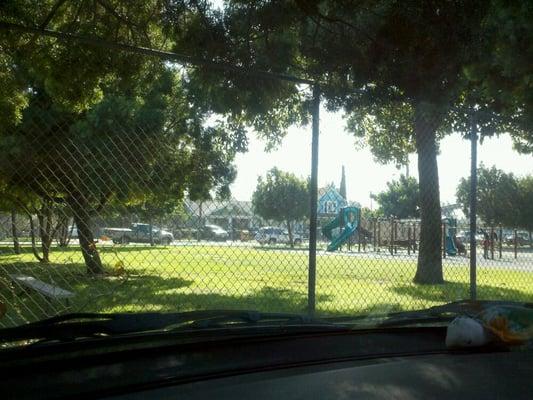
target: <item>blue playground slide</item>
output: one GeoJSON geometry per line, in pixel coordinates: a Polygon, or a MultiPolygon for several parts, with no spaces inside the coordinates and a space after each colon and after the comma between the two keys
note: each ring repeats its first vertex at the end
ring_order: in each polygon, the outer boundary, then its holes
{"type": "Polygon", "coordinates": [[[457,248],[454,242],[453,237],[450,236],[452,235],[447,234],[445,238],[446,253],[451,256],[454,256],[458,254],[457,248]]]}
{"type": "Polygon", "coordinates": [[[445,248],[447,255],[454,256],[458,255],[458,250],[455,244],[454,238],[456,233],[457,227],[457,221],[452,218],[443,218],[442,222],[445,224],[445,248]]]}
{"type": "Polygon", "coordinates": [[[327,251],[335,251],[351,237],[357,230],[359,226],[360,216],[360,209],[356,207],[345,207],[340,210],[338,215],[331,221],[322,227],[322,233],[331,241],[327,247],[327,251]],[[332,232],[337,229],[339,229],[340,233],[336,235],[332,232]]]}

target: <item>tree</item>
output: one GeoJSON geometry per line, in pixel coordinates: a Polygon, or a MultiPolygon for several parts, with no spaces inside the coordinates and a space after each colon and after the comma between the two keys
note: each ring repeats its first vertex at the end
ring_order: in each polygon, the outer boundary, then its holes
{"type": "MultiPolygon", "coordinates": [[[[176,67],[162,61],[118,51],[112,52],[98,46],[78,45],[53,38],[2,31],[0,37],[0,63],[8,68],[0,73],[8,78],[0,83],[2,98],[11,100],[0,104],[0,116],[2,120],[0,151],[0,179],[14,193],[29,193],[41,203],[65,208],[64,214],[72,215],[78,230],[80,245],[88,272],[97,274],[103,271],[99,255],[93,239],[91,220],[109,204],[139,205],[160,197],[166,192],[177,204],[186,193],[192,198],[207,198],[211,192],[225,196],[236,173],[232,164],[236,152],[246,149],[245,132],[237,122],[220,119],[207,125],[209,114],[194,106],[193,93],[185,88],[176,67]]],[[[8,21],[84,35],[89,33],[107,41],[149,46],[164,46],[157,3],[138,1],[125,7],[117,2],[74,3],[49,1],[38,7],[21,0],[2,6],[3,17],[8,21]]],[[[46,212],[41,226],[51,226],[46,212]]],[[[50,231],[46,228],[40,232],[48,239],[50,231]]]]}
{"type": "MultiPolygon", "coordinates": [[[[180,51],[188,48],[189,53],[206,55],[235,64],[283,73],[292,73],[321,81],[323,94],[330,109],[344,109],[349,117],[348,129],[371,146],[378,160],[404,164],[408,151],[417,150],[420,185],[421,242],[415,281],[421,283],[443,283],[441,252],[441,217],[438,172],[436,159],[438,138],[451,130],[446,118],[451,107],[461,95],[464,83],[461,69],[476,59],[480,29],[488,7],[484,2],[452,2],[422,1],[408,2],[381,1],[372,3],[327,1],[319,2],[252,2],[228,1],[223,13],[218,14],[205,8],[197,11],[202,16],[189,25],[181,23],[177,29],[176,46],[180,51]]],[[[238,90],[241,99],[254,98],[245,93],[259,93],[261,106],[276,110],[283,101],[298,101],[297,95],[282,84],[269,84],[267,91],[230,72],[223,78],[230,80],[229,99],[233,100],[232,89],[238,90]]],[[[198,73],[205,82],[208,75],[204,68],[198,73]]],[[[223,92],[221,86],[211,85],[217,93],[223,92]]],[[[246,100],[239,103],[248,107],[246,100]]],[[[297,110],[288,108],[285,113],[297,110]]]]}
{"type": "Polygon", "coordinates": [[[257,186],[252,198],[252,203],[255,211],[258,215],[267,220],[272,220],[285,223],[288,231],[290,246],[294,247],[293,234],[293,226],[294,222],[301,220],[308,216],[309,212],[309,194],[308,183],[304,180],[300,179],[293,174],[281,171],[276,167],[267,172],[265,178],[259,177],[257,186]]]}
{"type": "Polygon", "coordinates": [[[371,197],[379,203],[379,212],[386,217],[405,218],[418,218],[420,215],[420,204],[419,185],[415,178],[401,175],[399,180],[387,182],[387,189],[371,197]]]}
{"type": "Polygon", "coordinates": [[[517,207],[518,214],[517,221],[517,226],[527,230],[529,233],[530,246],[533,246],[533,240],[532,236],[533,228],[533,175],[528,175],[518,180],[519,196],[519,207],[517,207]]]}
{"type": "Polygon", "coordinates": [[[18,237],[18,233],[16,215],[17,215],[15,211],[11,209],[11,228],[13,241],[14,253],[16,254],[20,254],[20,245],[18,237]]]}
{"type": "Polygon", "coordinates": [[[342,197],[346,200],[347,198],[346,187],[346,183],[345,168],[343,164],[342,169],[342,173],[341,180],[339,188],[339,192],[342,197]]]}
{"type": "Polygon", "coordinates": [[[513,129],[509,130],[513,139],[515,150],[524,153],[533,153],[533,94],[531,88],[533,73],[531,66],[531,60],[533,56],[533,25],[531,21],[533,17],[533,6],[531,2],[492,0],[493,7],[486,21],[486,33],[489,57],[483,57],[480,61],[467,71],[469,77],[484,93],[485,97],[501,115],[512,121],[513,129]]]}
{"type": "MultiPolygon", "coordinates": [[[[478,178],[478,192],[477,196],[478,208],[477,207],[479,217],[489,226],[493,227],[500,224],[510,227],[516,226],[519,220],[520,200],[521,196],[517,180],[511,173],[507,173],[493,166],[487,169],[482,163],[477,170],[478,178]]],[[[470,178],[461,178],[456,193],[457,200],[462,206],[463,211],[467,216],[469,215],[470,189],[470,178]]]]}

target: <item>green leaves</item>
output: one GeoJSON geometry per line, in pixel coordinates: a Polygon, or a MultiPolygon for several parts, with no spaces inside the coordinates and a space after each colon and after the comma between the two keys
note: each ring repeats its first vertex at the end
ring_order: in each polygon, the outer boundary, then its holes
{"type": "MultiPolygon", "coordinates": [[[[525,190],[522,190],[519,183],[522,179],[517,179],[513,174],[509,174],[493,166],[487,169],[482,163],[478,169],[478,194],[477,198],[478,204],[478,214],[484,222],[490,226],[502,224],[507,227],[522,226],[523,223],[529,223],[521,217],[522,207],[529,210],[531,207],[521,202],[521,198],[524,196],[525,190]]],[[[470,178],[462,178],[457,188],[456,194],[458,202],[462,205],[464,213],[468,216],[470,195],[470,178]]],[[[523,178],[526,182],[531,179],[523,178]]]]}
{"type": "Polygon", "coordinates": [[[308,183],[304,180],[300,179],[293,174],[282,171],[274,167],[267,173],[265,178],[260,177],[255,191],[252,198],[252,203],[256,213],[266,220],[273,220],[279,222],[283,222],[301,220],[308,216],[309,210],[309,192],[308,183]]]}
{"type": "Polygon", "coordinates": [[[405,218],[418,218],[420,215],[420,199],[418,183],[416,179],[411,177],[406,177],[405,175],[401,175],[399,180],[395,181],[391,181],[387,183],[387,190],[371,197],[378,202],[379,206],[378,213],[386,217],[405,218]]]}

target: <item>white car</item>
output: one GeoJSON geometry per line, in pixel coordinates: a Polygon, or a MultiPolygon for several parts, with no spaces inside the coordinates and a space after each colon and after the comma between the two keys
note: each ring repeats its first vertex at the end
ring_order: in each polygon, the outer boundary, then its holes
{"type": "MultiPolygon", "coordinates": [[[[281,228],[275,227],[261,227],[255,236],[255,240],[256,240],[261,244],[276,244],[278,243],[289,244],[289,236],[287,231],[281,228]]],[[[302,239],[299,235],[293,234],[293,238],[294,244],[302,244],[302,239]]]]}
{"type": "MultiPolygon", "coordinates": [[[[460,243],[464,244],[468,244],[470,241],[470,231],[461,231],[456,234],[456,238],[460,243]]],[[[483,243],[483,241],[485,238],[484,234],[482,232],[478,231],[478,232],[475,236],[476,242],[479,244],[483,243]]]]}
{"type": "Polygon", "coordinates": [[[69,226],[67,231],[71,238],[78,238],[78,230],[76,226],[77,225],[73,225],[69,226]]]}

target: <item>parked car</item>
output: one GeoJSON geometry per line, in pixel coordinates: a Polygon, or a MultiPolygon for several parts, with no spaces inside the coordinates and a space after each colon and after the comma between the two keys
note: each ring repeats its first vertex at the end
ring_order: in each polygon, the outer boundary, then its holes
{"type": "MultiPolygon", "coordinates": [[[[127,244],[131,242],[144,243],[150,243],[150,225],[143,223],[133,223],[130,228],[104,228],[103,231],[104,236],[111,238],[114,243],[127,244]]],[[[170,244],[174,239],[173,235],[171,232],[152,226],[152,238],[155,243],[166,245],[170,244]]]]}
{"type": "MultiPolygon", "coordinates": [[[[261,244],[276,244],[281,243],[286,244],[290,244],[288,232],[282,228],[274,227],[261,227],[255,236],[255,240],[256,240],[261,244]]],[[[298,245],[302,243],[302,239],[300,235],[294,233],[293,238],[294,244],[298,245]]]]}
{"type": "MultiPolygon", "coordinates": [[[[530,241],[529,240],[529,232],[519,231],[516,235],[516,241],[518,246],[524,246],[529,245],[530,241]]],[[[505,243],[508,245],[514,245],[515,241],[515,235],[516,234],[512,233],[505,236],[505,243]]]]}
{"type": "Polygon", "coordinates": [[[205,226],[201,228],[201,235],[202,239],[220,241],[224,241],[228,240],[229,236],[229,233],[221,227],[217,225],[205,225],[205,226]]]}
{"type": "Polygon", "coordinates": [[[77,225],[70,225],[72,226],[68,226],[68,230],[67,231],[71,239],[72,238],[78,238],[78,230],[76,226],[77,225]]]}
{"type": "MultiPolygon", "coordinates": [[[[470,231],[461,231],[456,234],[456,240],[463,244],[468,244],[470,241],[470,231]]],[[[485,239],[485,234],[481,231],[479,229],[475,236],[476,241],[478,244],[482,244],[485,239]]]]}

